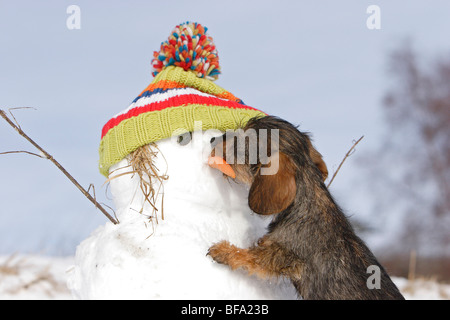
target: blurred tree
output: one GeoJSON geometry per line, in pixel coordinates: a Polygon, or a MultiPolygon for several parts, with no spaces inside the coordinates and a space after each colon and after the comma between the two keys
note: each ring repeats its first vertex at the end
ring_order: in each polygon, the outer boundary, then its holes
{"type": "Polygon", "coordinates": [[[389,71],[389,89],[383,100],[384,114],[386,118],[387,127],[381,147],[368,157],[365,162],[371,173],[370,183],[376,204],[375,211],[380,220],[378,227],[385,228],[387,223],[396,224],[395,230],[397,243],[389,244],[407,254],[412,250],[417,250],[419,255],[438,256],[446,255],[450,257],[450,140],[450,55],[437,58],[431,62],[426,63],[418,58],[410,43],[405,43],[390,56],[389,71]]]}

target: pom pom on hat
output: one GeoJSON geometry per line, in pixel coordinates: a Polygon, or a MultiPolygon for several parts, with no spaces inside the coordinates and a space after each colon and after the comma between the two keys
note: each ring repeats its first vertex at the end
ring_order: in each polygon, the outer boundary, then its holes
{"type": "Polygon", "coordinates": [[[210,80],[216,80],[220,72],[219,60],[217,51],[212,38],[206,34],[207,28],[198,23],[190,22],[186,22],[175,27],[167,41],[161,43],[160,51],[153,54],[154,58],[152,61],[153,70],[152,75],[155,76],[159,73],[166,67],[172,65],[180,67],[186,71],[190,71],[194,73],[200,78],[204,78],[210,80]]]}

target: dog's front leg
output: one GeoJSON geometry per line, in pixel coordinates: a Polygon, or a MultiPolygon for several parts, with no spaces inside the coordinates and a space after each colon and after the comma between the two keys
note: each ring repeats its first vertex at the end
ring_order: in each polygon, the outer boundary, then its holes
{"type": "Polygon", "coordinates": [[[261,265],[260,267],[256,262],[257,258],[254,254],[251,249],[243,249],[231,244],[227,241],[222,241],[217,243],[210,247],[208,251],[208,255],[212,257],[216,262],[230,266],[234,270],[240,268],[245,269],[248,273],[262,275],[261,265]]]}
{"type": "Polygon", "coordinates": [[[247,249],[238,248],[227,241],[222,241],[210,247],[208,253],[216,262],[230,266],[234,270],[240,268],[244,269],[250,274],[255,274],[261,278],[265,278],[275,276],[285,275],[289,276],[292,271],[292,265],[287,267],[285,261],[286,256],[278,246],[264,237],[258,241],[258,244],[247,249]]]}

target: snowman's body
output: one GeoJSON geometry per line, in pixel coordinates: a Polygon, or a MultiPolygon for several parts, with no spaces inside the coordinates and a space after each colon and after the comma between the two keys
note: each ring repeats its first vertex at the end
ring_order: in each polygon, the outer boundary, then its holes
{"type": "Polygon", "coordinates": [[[160,190],[165,193],[157,198],[158,220],[148,218],[152,214],[150,205],[145,205],[142,213],[143,196],[139,186],[139,177],[135,174],[120,174],[131,170],[125,158],[109,170],[119,176],[109,182],[120,222],[117,226],[109,223],[99,228],[77,248],[75,265],[70,274],[68,284],[76,298],[90,299],[297,299],[294,288],[287,279],[272,279],[262,280],[241,270],[231,270],[227,267],[213,262],[206,254],[212,244],[225,239],[240,247],[248,247],[264,234],[270,221],[252,213],[247,204],[247,191],[242,187],[225,179],[219,171],[209,168],[206,163],[212,133],[199,131],[193,134],[192,142],[184,146],[179,145],[176,139],[164,139],[157,143],[159,151],[154,163],[161,173],[167,172],[168,178],[160,190]],[[161,199],[163,199],[164,221],[161,216],[161,199]]]}

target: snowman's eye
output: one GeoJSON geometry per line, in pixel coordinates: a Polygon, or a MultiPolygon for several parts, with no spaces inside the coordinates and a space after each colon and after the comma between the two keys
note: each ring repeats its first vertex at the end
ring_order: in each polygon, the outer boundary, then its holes
{"type": "Polygon", "coordinates": [[[185,145],[189,144],[189,143],[192,139],[192,134],[191,132],[187,132],[183,134],[178,136],[177,141],[177,143],[181,145],[181,146],[185,146],[185,145]]]}

